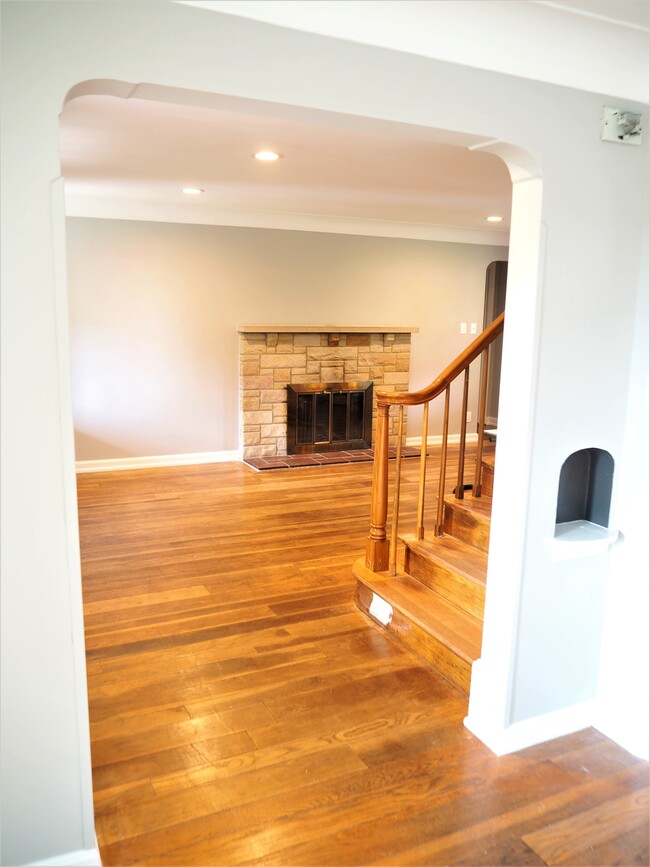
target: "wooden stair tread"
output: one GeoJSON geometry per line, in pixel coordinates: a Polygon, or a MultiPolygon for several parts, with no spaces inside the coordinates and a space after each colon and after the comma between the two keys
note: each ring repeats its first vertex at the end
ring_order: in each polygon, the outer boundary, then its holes
{"type": "Polygon", "coordinates": [[[486,581],[488,557],[487,553],[452,536],[446,535],[439,537],[432,537],[418,540],[415,534],[404,534],[399,537],[412,551],[448,566],[461,575],[467,580],[485,586],[486,581]]]}
{"type": "Polygon", "coordinates": [[[495,463],[495,459],[494,455],[482,456],[482,465],[489,468],[494,472],[495,463]]]}
{"type": "Polygon", "coordinates": [[[487,496],[483,496],[476,498],[470,494],[459,500],[453,495],[447,495],[444,499],[445,505],[452,508],[466,513],[479,521],[489,524],[491,518],[492,502],[492,498],[487,496]]]}
{"type": "Polygon", "coordinates": [[[404,573],[398,573],[394,578],[385,573],[374,573],[366,568],[362,558],[354,564],[354,576],[394,608],[404,614],[422,630],[434,636],[451,650],[460,658],[471,663],[480,656],[482,632],[482,625],[480,621],[460,609],[420,582],[404,573]]]}

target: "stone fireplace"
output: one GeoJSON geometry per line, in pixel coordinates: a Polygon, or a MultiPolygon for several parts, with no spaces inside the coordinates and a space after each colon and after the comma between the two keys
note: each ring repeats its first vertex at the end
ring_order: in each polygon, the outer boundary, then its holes
{"type": "MultiPolygon", "coordinates": [[[[240,438],[244,458],[273,457],[287,454],[287,386],[326,384],[330,387],[360,381],[372,383],[375,395],[372,408],[372,437],[373,443],[376,423],[376,390],[404,391],[409,389],[411,334],[418,332],[417,328],[290,326],[243,326],[239,328],[240,340],[239,370],[240,376],[240,438]]],[[[390,445],[395,447],[397,438],[397,420],[391,417],[390,445]]]]}

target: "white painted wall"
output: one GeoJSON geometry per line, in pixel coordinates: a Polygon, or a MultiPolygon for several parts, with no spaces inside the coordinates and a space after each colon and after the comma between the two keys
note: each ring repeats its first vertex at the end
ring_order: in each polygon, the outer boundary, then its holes
{"type": "MultiPolygon", "coordinates": [[[[459,321],[482,323],[485,271],[491,260],[508,258],[502,247],[292,231],[70,218],[67,222],[73,400],[77,461],[238,450],[238,324],[369,325],[417,326],[420,330],[413,336],[411,384],[416,389],[429,383],[473,338],[459,333],[459,321]]],[[[421,412],[410,413],[409,436],[421,435],[421,412]]],[[[452,406],[452,432],[459,430],[460,393],[452,406]]],[[[470,407],[476,419],[478,369],[473,377],[470,407]]],[[[442,422],[432,413],[430,433],[440,433],[442,422]]]]}
{"type": "MultiPolygon", "coordinates": [[[[640,267],[637,307],[627,398],[627,423],[617,482],[617,525],[624,539],[612,551],[605,589],[604,628],[595,717],[597,727],[636,754],[647,759],[649,754],[648,725],[650,680],[648,642],[650,604],[648,576],[650,572],[648,537],[650,518],[648,504],[649,454],[648,450],[649,398],[649,369],[650,278],[647,251],[640,267]]],[[[648,211],[644,235],[648,235],[648,211]]]]}
{"type": "Polygon", "coordinates": [[[503,0],[386,0],[354,0],[344,3],[326,0],[203,0],[186,0],[189,4],[306,31],[399,50],[482,69],[496,70],[536,80],[645,101],[648,97],[648,10],[641,1],[633,11],[629,0],[589,1],[574,5],[574,11],[556,3],[503,0]],[[482,39],[471,38],[474,33],[481,33],[482,39]]]}
{"type": "MultiPolygon", "coordinates": [[[[457,131],[520,145],[543,180],[543,200],[521,172],[513,205],[524,231],[513,232],[510,249],[511,274],[503,361],[519,365],[502,391],[500,415],[510,420],[496,460],[502,478],[517,483],[495,496],[486,641],[481,662],[485,676],[472,709],[475,727],[508,743],[508,732],[529,712],[538,720],[579,706],[600,662],[594,653],[579,671],[550,656],[548,673],[536,690],[534,680],[553,640],[570,649],[569,631],[577,621],[590,644],[598,643],[603,610],[583,609],[581,583],[589,579],[583,567],[563,583],[544,543],[554,522],[557,475],[564,457],[584,445],[606,448],[621,467],[626,436],[637,415],[627,410],[634,342],[638,287],[648,241],[641,218],[647,204],[648,144],[635,148],[600,143],[598,129],[603,97],[393,52],[311,36],[171,4],[143,2],[37,2],[3,4],[2,250],[3,646],[2,651],[3,863],[8,865],[91,848],[92,825],[80,609],[79,574],[74,529],[72,415],[67,386],[67,336],[64,324],[65,293],[56,278],[55,258],[62,255],[62,215],[50,200],[57,173],[57,118],[67,91],[79,81],[107,77],[223,93],[457,131]],[[542,278],[536,254],[539,207],[544,225],[542,278]],[[514,513],[521,528],[514,539],[505,532],[514,513]],[[526,189],[532,194],[532,208],[523,207],[526,189]],[[521,605],[512,597],[521,587],[521,605]]],[[[616,488],[611,519],[618,521],[624,495],[632,508],[644,508],[645,494],[616,488]]],[[[647,740],[638,692],[624,708],[638,723],[634,737],[647,740]]],[[[645,542],[645,533],[630,521],[624,544],[632,555],[645,542]]],[[[621,582],[621,561],[610,557],[608,580],[621,582]]],[[[629,607],[644,604],[638,585],[630,586],[629,607]]],[[[594,562],[593,585],[600,592],[603,568],[594,562]]],[[[624,637],[626,625],[614,618],[614,637],[624,637]]],[[[603,700],[617,698],[603,679],[603,700]]],[[[550,729],[540,726],[535,737],[547,737],[550,729]]]]}

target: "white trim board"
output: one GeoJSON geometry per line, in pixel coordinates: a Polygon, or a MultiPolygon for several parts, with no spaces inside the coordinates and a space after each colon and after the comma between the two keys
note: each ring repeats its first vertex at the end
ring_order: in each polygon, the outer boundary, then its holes
{"type": "Polygon", "coordinates": [[[91,849],[79,850],[56,856],[36,862],[31,862],[29,867],[102,867],[102,864],[98,845],[91,849]]]}
{"type": "Polygon", "coordinates": [[[238,450],[168,455],[161,455],[108,459],[81,461],[76,462],[76,473],[101,472],[108,472],[126,470],[214,463],[242,460],[242,451],[238,450]]]}
{"type": "MultiPolygon", "coordinates": [[[[427,437],[427,445],[441,445],[443,439],[442,435],[431,435],[427,437]]],[[[422,441],[422,437],[409,437],[405,440],[407,446],[417,447],[421,445],[422,441]]],[[[478,433],[467,433],[465,439],[465,443],[473,443],[478,441],[478,433]]],[[[460,444],[460,434],[450,434],[448,437],[448,443],[453,444],[460,444]]]]}
{"type": "Polygon", "coordinates": [[[66,216],[75,217],[202,225],[227,226],[247,228],[276,229],[376,237],[399,238],[429,241],[509,247],[509,231],[479,228],[442,226],[431,224],[283,212],[223,209],[198,211],[196,207],[183,202],[170,202],[123,199],[117,196],[83,195],[69,193],[66,197],[66,216]]]}

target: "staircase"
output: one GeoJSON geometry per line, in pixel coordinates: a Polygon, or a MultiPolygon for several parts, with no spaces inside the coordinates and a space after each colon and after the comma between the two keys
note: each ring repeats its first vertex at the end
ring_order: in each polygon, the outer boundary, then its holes
{"type": "Polygon", "coordinates": [[[353,572],[357,580],[357,603],[360,609],[425,660],[465,694],[469,694],[472,664],[480,656],[490,526],[494,463],[484,455],[487,382],[492,343],[504,332],[503,312],[428,386],[415,392],[378,391],[370,522],[365,557],[354,563],[353,572]],[[415,534],[398,536],[405,409],[410,406],[422,406],[422,430],[415,534]],[[429,407],[432,401],[444,395],[444,403],[437,499],[432,533],[424,534],[429,407]],[[479,359],[481,371],[477,428],[476,469],[470,495],[464,496],[467,410],[471,364],[479,359]],[[450,388],[457,379],[462,381],[457,472],[454,496],[444,496],[449,489],[446,482],[450,423],[450,388]],[[398,411],[391,530],[388,534],[390,417],[391,408],[398,411]],[[398,542],[405,544],[404,569],[397,570],[398,542]]]}
{"type": "Polygon", "coordinates": [[[450,495],[444,498],[442,536],[432,535],[419,540],[415,534],[400,535],[400,540],[404,545],[404,567],[392,577],[388,571],[372,572],[361,558],[352,569],[357,580],[356,593],[357,606],[375,622],[418,655],[464,694],[469,695],[472,662],[480,657],[494,469],[493,457],[482,458],[482,497],[476,498],[468,492],[463,500],[450,495]],[[389,606],[378,604],[377,597],[389,606]]]}

